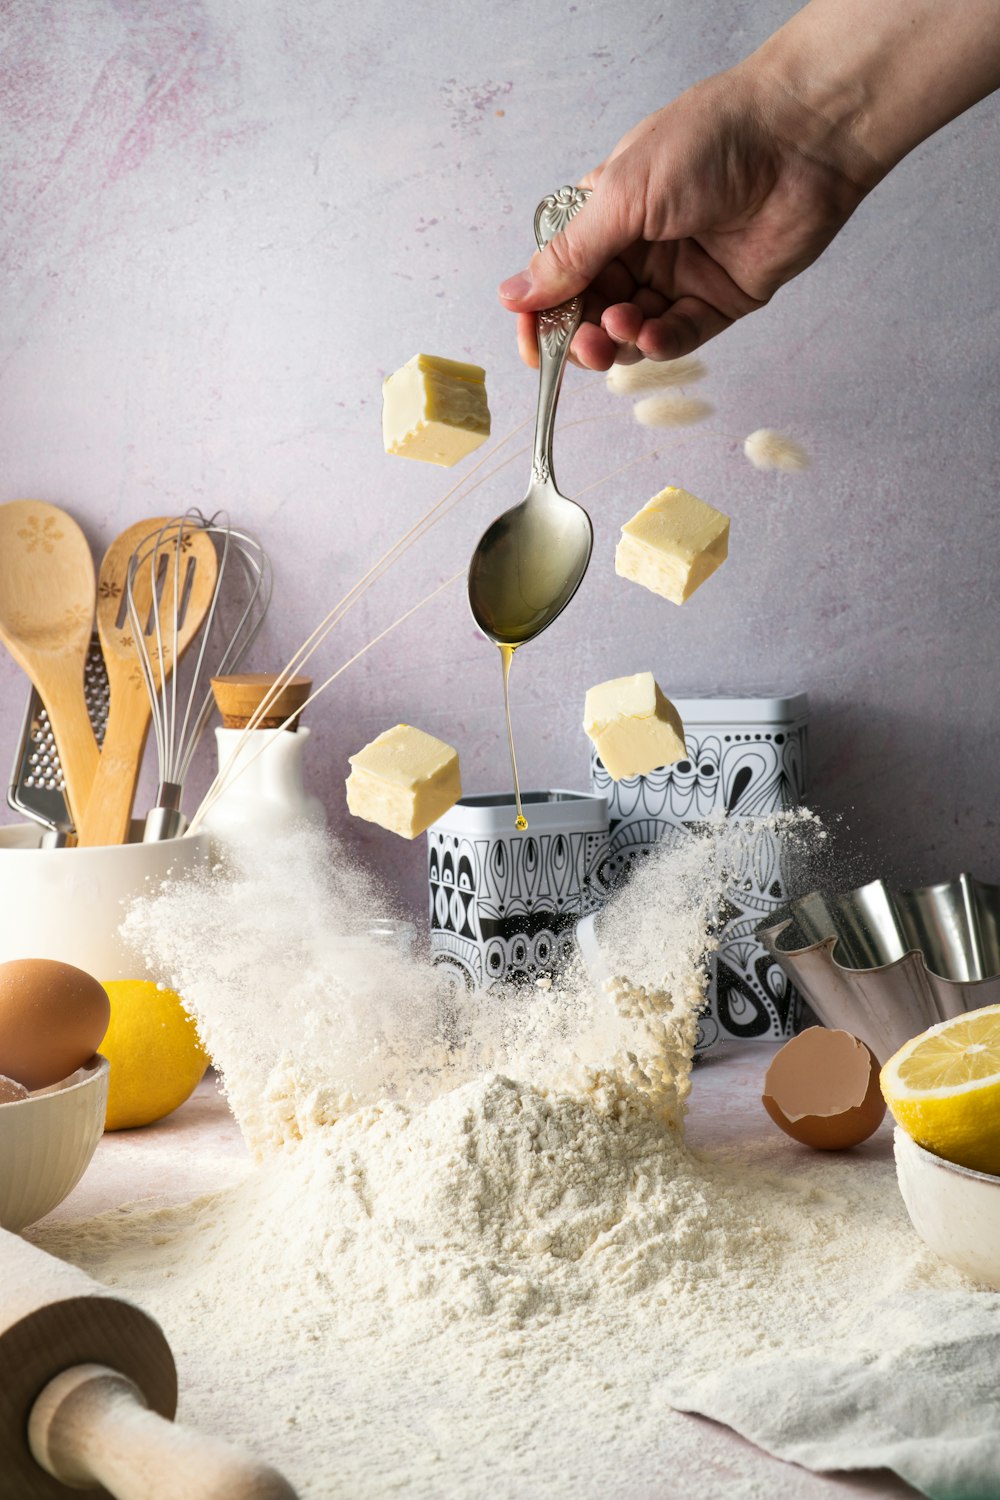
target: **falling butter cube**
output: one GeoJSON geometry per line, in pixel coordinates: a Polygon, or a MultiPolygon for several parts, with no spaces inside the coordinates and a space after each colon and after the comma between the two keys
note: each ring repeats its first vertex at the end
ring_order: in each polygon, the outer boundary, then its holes
{"type": "Polygon", "coordinates": [[[348,809],[351,813],[407,838],[415,838],[453,806],[462,795],[458,753],[446,743],[410,725],[400,724],[383,733],[349,759],[352,769],[346,783],[348,809]]]}
{"type": "Polygon", "coordinates": [[[584,727],[610,776],[616,781],[648,773],[685,757],[686,750],[683,725],[675,708],[664,695],[649,671],[610,680],[593,687],[586,693],[584,727]]]}
{"type": "Polygon", "coordinates": [[[449,467],[479,447],[490,434],[490,416],[483,367],[419,353],[383,382],[383,433],[385,452],[449,467]]]}
{"type": "Polygon", "coordinates": [[[668,487],[656,495],[624,526],[616,551],[616,574],[634,581],[677,604],[681,604],[725,561],[728,554],[729,518],[682,488],[668,487]]]}

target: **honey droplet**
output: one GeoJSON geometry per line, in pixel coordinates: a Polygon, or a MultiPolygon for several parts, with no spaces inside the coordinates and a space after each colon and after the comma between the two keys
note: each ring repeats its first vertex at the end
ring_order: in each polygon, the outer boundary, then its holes
{"type": "Polygon", "coordinates": [[[526,831],[528,828],[528,823],[526,818],[522,813],[517,816],[515,823],[515,828],[519,831],[526,831]]]}

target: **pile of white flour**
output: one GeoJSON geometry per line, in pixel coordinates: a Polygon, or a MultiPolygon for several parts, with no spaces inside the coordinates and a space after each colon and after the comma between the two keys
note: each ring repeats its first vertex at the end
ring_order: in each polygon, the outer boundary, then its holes
{"type": "Polygon", "coordinates": [[[742,1362],[764,1360],[776,1404],[814,1401],[821,1438],[823,1386],[810,1393],[798,1366],[788,1391],[774,1377],[775,1359],[835,1360],[862,1371],[907,1353],[949,1367],[948,1321],[987,1301],[921,1249],[908,1226],[889,1163],[873,1149],[835,1159],[791,1151],[762,1114],[759,1132],[736,1147],[697,1158],[685,1147],[682,1126],[706,935],[733,831],[720,826],[646,869],[620,903],[615,959],[626,978],[609,993],[586,983],[461,1003],[437,990],[424,969],[390,956],[358,963],[350,937],[376,893],[327,878],[318,851],[305,863],[300,848],[247,858],[205,892],[182,887],[135,911],[131,927],[162,974],[168,970],[197,1016],[258,1163],[237,1186],[175,1210],[128,1210],[39,1234],[41,1243],[141,1301],[162,1322],[179,1362],[184,1418],[256,1451],[283,1470],[304,1498],[673,1496],[672,1471],[703,1474],[703,1488],[684,1480],[685,1500],[795,1500],[802,1479],[670,1412],[700,1378],[740,1384],[742,1362]]]}

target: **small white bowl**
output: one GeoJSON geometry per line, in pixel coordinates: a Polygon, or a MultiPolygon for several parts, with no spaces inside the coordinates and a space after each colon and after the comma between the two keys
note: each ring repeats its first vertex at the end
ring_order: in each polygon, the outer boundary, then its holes
{"type": "Polygon", "coordinates": [[[1000,1291],[1000,1177],[968,1169],[945,1161],[918,1145],[898,1127],[893,1135],[898,1184],[913,1227],[924,1242],[942,1258],[976,1280],[1000,1291]]]}
{"type": "Polygon", "coordinates": [[[65,1199],[80,1179],[93,1156],[104,1129],[110,1067],[106,1058],[98,1055],[61,1082],[21,1100],[0,1104],[0,1228],[16,1232],[38,1221],[65,1199]]]}

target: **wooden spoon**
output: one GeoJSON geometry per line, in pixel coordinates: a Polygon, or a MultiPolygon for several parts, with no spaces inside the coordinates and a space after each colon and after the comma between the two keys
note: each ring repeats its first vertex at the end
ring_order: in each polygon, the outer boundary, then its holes
{"type": "Polygon", "coordinates": [[[89,545],[80,527],[64,510],[38,500],[19,500],[0,505],[0,640],[35,686],[47,710],[65,780],[67,804],[73,820],[86,808],[100,756],[84,697],[84,668],[93,626],[95,589],[94,567],[89,545]]]}
{"type": "Polygon", "coordinates": [[[128,527],[109,547],[102,561],[97,590],[97,623],[108,674],[110,694],[109,713],[98,770],[78,833],[80,847],[127,842],[136,788],[152,712],[150,698],[129,616],[125,607],[125,587],[130,559],[140,546],[163,528],[163,552],[171,555],[161,578],[154,578],[150,566],[140,566],[133,582],[133,597],[141,620],[145,623],[145,651],[150,660],[157,689],[161,684],[161,667],[168,677],[202,625],[212,602],[218,575],[218,559],[211,537],[193,524],[187,527],[182,547],[184,566],[177,579],[172,559],[178,523],[172,518],[150,518],[128,527]],[[156,657],[157,638],[162,643],[162,664],[156,657]]]}

